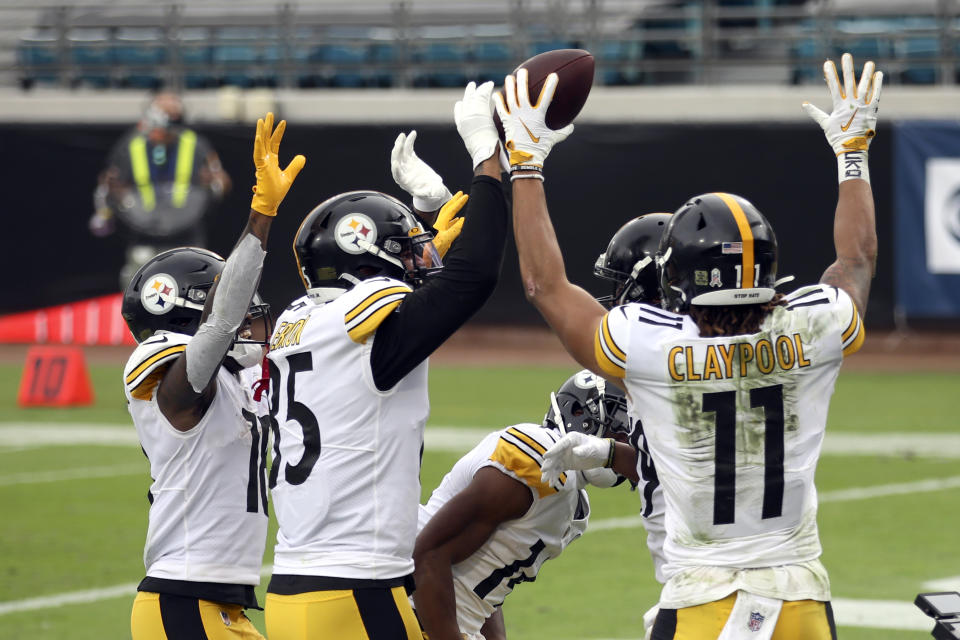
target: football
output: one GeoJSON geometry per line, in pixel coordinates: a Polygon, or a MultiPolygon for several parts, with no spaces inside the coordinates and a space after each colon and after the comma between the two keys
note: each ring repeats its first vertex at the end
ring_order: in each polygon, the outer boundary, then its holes
{"type": "MultiPolygon", "coordinates": [[[[512,74],[523,68],[528,70],[528,86],[531,103],[536,101],[548,75],[555,72],[560,78],[553,100],[548,109],[546,119],[547,126],[554,130],[559,129],[571,123],[581,111],[589,95],[593,83],[595,63],[593,55],[586,50],[578,49],[559,49],[541,53],[532,57],[518,66],[512,74]]],[[[499,118],[495,118],[498,130],[502,129],[499,118]]]]}

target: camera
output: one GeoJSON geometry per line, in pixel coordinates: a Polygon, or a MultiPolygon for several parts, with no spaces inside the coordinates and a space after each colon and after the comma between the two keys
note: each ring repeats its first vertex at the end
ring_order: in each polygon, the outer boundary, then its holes
{"type": "Polygon", "coordinates": [[[925,615],[935,619],[936,625],[931,633],[936,640],[960,640],[960,592],[936,592],[934,593],[922,593],[917,596],[914,603],[925,615]]]}

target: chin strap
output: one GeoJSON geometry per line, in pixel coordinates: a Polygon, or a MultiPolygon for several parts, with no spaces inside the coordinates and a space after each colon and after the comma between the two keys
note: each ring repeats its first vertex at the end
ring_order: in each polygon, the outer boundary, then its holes
{"type": "Polygon", "coordinates": [[[555,421],[561,434],[564,435],[567,433],[562,414],[560,410],[555,392],[551,391],[550,396],[551,407],[555,416],[555,421]]]}
{"type": "Polygon", "coordinates": [[[252,386],[254,400],[260,402],[264,392],[268,390],[270,383],[268,358],[264,355],[261,365],[261,378],[256,381],[252,386]]]}

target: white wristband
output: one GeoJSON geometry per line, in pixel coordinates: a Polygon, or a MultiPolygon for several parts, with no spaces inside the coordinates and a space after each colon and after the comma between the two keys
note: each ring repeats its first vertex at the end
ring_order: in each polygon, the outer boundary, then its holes
{"type": "Polygon", "coordinates": [[[511,182],[517,179],[537,179],[543,182],[544,180],[542,173],[527,173],[521,174],[517,173],[513,173],[510,177],[511,182]]]}
{"type": "Polygon", "coordinates": [[[869,185],[870,181],[868,162],[868,153],[865,151],[852,151],[837,155],[838,167],[838,183],[853,179],[860,179],[865,180],[869,185]]]}

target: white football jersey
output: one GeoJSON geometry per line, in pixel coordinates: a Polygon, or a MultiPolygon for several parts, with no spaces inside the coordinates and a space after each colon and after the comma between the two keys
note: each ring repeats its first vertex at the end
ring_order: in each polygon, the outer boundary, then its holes
{"type": "MultiPolygon", "coordinates": [[[[662,584],[665,582],[663,571],[665,560],[663,549],[665,538],[665,503],[663,492],[642,426],[641,422],[633,417],[631,424],[630,441],[638,450],[637,470],[639,479],[636,489],[641,498],[641,508],[648,549],[651,555],[656,580],[662,584]]],[[[627,415],[636,416],[630,407],[630,397],[627,401],[627,415]]]]}
{"type": "Polygon", "coordinates": [[[305,296],[293,303],[280,315],[271,342],[271,415],[275,432],[275,446],[270,481],[279,526],[273,573],[374,580],[402,577],[413,573],[412,551],[416,536],[417,510],[420,495],[419,468],[424,426],[429,412],[426,359],[389,391],[379,391],[374,384],[370,359],[376,329],[412,289],[407,285],[391,278],[365,280],[333,300],[319,303],[305,296]]]}
{"type": "Polygon", "coordinates": [[[470,635],[479,634],[482,625],[518,583],[535,580],[543,563],[557,556],[586,529],[589,515],[589,503],[580,473],[561,475],[562,486],[559,490],[541,482],[542,454],[560,438],[558,432],[531,424],[519,424],[487,435],[477,446],[458,461],[433,492],[427,504],[420,507],[419,528],[423,528],[432,516],[453,497],[468,486],[479,469],[491,466],[527,485],[533,494],[533,503],[525,515],[500,525],[483,545],[468,558],[453,567],[458,622],[461,632],[470,635]]]}
{"type": "Polygon", "coordinates": [[[813,479],[824,435],[829,404],[843,356],[858,350],[865,336],[858,311],[848,295],[834,286],[818,285],[797,289],[765,319],[758,334],[703,338],[692,318],[638,303],[619,307],[606,314],[597,335],[596,354],[606,373],[625,378],[634,418],[641,420],[666,501],[665,576],[668,580],[660,605],[671,608],[711,602],[739,588],[764,596],[785,599],[829,600],[829,582],[819,559],[821,551],[816,522],[817,497],[813,479]]]}
{"type": "Polygon", "coordinates": [[[144,557],[147,577],[177,580],[252,585],[259,584],[268,524],[265,473],[268,432],[257,418],[267,410],[253,399],[251,387],[259,377],[260,367],[247,368],[235,376],[220,366],[216,375],[217,392],[201,422],[187,432],[175,430],[158,408],[155,391],[168,365],[183,353],[191,336],[160,331],[137,347],[124,368],[125,391],[130,412],[142,447],[150,463],[151,477],[149,522],[144,557]]]}

